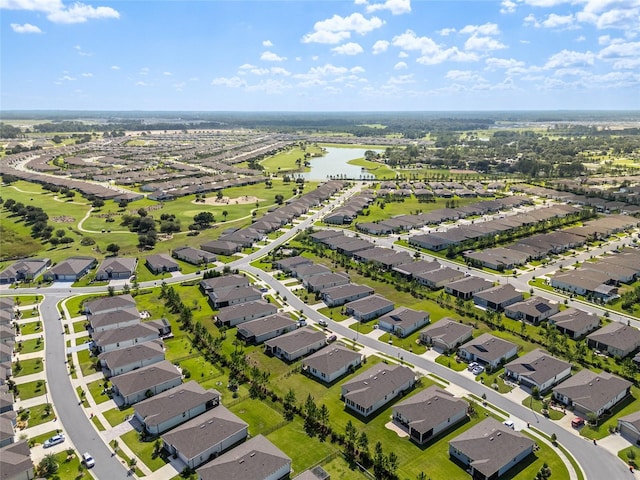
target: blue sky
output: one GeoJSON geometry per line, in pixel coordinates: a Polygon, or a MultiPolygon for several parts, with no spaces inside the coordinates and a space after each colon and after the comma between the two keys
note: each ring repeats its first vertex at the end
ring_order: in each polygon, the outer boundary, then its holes
{"type": "Polygon", "coordinates": [[[458,0],[252,1],[157,1],[153,0],[86,2],[59,0],[0,0],[1,82],[1,109],[280,111],[520,110],[541,109],[640,109],[640,0],[458,0]]]}

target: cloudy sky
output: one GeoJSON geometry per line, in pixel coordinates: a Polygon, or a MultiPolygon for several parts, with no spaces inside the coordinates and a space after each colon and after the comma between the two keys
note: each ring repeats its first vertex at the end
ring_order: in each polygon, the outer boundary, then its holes
{"type": "Polygon", "coordinates": [[[640,109],[640,0],[353,0],[217,1],[140,0],[134,1],[0,0],[0,109],[302,111],[503,110],[554,109],[640,109]]]}

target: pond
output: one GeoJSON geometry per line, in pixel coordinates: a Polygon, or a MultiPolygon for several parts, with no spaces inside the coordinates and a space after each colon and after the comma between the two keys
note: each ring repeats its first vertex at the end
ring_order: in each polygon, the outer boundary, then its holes
{"type": "Polygon", "coordinates": [[[295,177],[302,177],[308,180],[318,180],[322,181],[327,180],[330,176],[343,175],[350,179],[358,179],[365,173],[360,166],[347,164],[348,161],[364,157],[367,150],[372,150],[378,153],[384,150],[356,148],[325,147],[326,152],[324,156],[320,157],[311,158],[309,172],[295,174],[295,177]]]}

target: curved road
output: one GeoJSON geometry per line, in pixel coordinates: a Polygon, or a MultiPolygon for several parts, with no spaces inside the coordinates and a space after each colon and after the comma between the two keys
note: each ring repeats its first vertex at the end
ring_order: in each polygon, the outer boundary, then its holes
{"type": "MultiPolygon", "coordinates": [[[[89,451],[97,461],[93,472],[99,479],[127,479],[128,472],[103,441],[79,404],[75,391],[70,381],[58,381],[65,377],[70,380],[66,364],[66,347],[56,304],[61,300],[77,294],[106,292],[106,287],[85,287],[72,289],[55,285],[49,288],[39,289],[32,288],[14,290],[11,294],[45,294],[41,309],[42,318],[45,323],[46,351],[46,371],[49,389],[59,417],[73,443],[80,452],[89,451]]],[[[403,359],[419,368],[430,372],[478,396],[486,395],[487,401],[525,422],[530,423],[548,435],[556,434],[559,442],[567,448],[579,463],[588,478],[593,480],[628,478],[629,472],[625,465],[615,456],[508,398],[477,382],[429,360],[361,334],[357,342],[394,358],[401,354],[403,359]]],[[[347,338],[352,338],[354,331],[316,312],[291,293],[278,281],[263,271],[250,266],[250,262],[281,246],[300,231],[308,227],[362,187],[358,184],[324,207],[260,250],[228,264],[232,268],[239,268],[260,278],[283,297],[287,296],[287,302],[298,311],[302,310],[307,317],[313,321],[326,320],[333,331],[347,338]]],[[[194,273],[163,280],[168,283],[180,282],[200,277],[194,273]]],[[[158,282],[142,282],[140,288],[154,287],[158,282]]]]}

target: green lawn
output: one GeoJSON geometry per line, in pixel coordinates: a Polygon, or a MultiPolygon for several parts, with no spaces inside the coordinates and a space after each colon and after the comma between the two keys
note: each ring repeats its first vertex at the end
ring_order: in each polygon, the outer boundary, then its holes
{"type": "Polygon", "coordinates": [[[386,165],[382,163],[365,160],[363,157],[358,159],[354,159],[347,162],[349,164],[359,166],[366,170],[367,173],[374,175],[376,179],[391,179],[396,177],[396,173],[390,168],[386,165]]]}
{"type": "MultiPolygon", "coordinates": [[[[123,449],[118,448],[116,452],[117,456],[121,459],[121,463],[127,467],[128,469],[129,467],[131,458],[125,454],[122,450],[123,449]]],[[[135,469],[135,473],[137,477],[143,477],[145,476],[143,472],[136,465],[135,469]]],[[[114,444],[115,440],[113,440],[108,444],[113,448],[114,448],[114,444]]]]}
{"type": "Polygon", "coordinates": [[[28,309],[20,310],[20,319],[23,320],[31,318],[39,317],[39,312],[35,307],[31,309],[28,309]]]}
{"type": "Polygon", "coordinates": [[[134,407],[129,407],[125,409],[114,408],[103,413],[104,416],[111,426],[114,427],[124,422],[126,418],[134,414],[134,407]]]}
{"type": "Polygon", "coordinates": [[[87,327],[88,323],[86,320],[82,320],[73,323],[73,331],[74,333],[78,333],[87,332],[87,327]]]}
{"type": "Polygon", "coordinates": [[[394,346],[412,353],[419,355],[426,352],[426,346],[422,345],[419,341],[419,331],[417,331],[406,337],[401,338],[391,334],[386,333],[379,337],[379,341],[385,343],[389,343],[389,340],[391,340],[394,346]]]}
{"type": "Polygon", "coordinates": [[[31,359],[19,361],[20,368],[18,368],[18,362],[13,362],[13,367],[14,377],[19,377],[31,375],[37,373],[41,373],[43,370],[43,363],[42,358],[34,358],[31,359]]]}
{"type": "Polygon", "coordinates": [[[94,415],[92,419],[91,417],[91,420],[98,430],[99,431],[105,431],[106,429],[103,425],[98,416],[94,415]]]}
{"type": "Polygon", "coordinates": [[[101,404],[111,399],[107,394],[103,393],[104,389],[105,379],[99,379],[88,384],[88,390],[94,400],[96,404],[101,404]]]}
{"type": "Polygon", "coordinates": [[[20,335],[28,335],[36,333],[42,333],[43,330],[41,321],[36,321],[32,322],[25,323],[20,325],[20,335]]]}
{"type": "Polygon", "coordinates": [[[65,480],[74,480],[84,478],[90,479],[93,478],[83,467],[80,474],[80,469],[81,464],[79,456],[76,451],[70,458],[67,454],[66,450],[54,455],[58,465],[58,471],[53,475],[44,478],[47,478],[65,480]]]}
{"type": "Polygon", "coordinates": [[[621,450],[617,454],[620,459],[629,465],[634,466],[635,469],[640,462],[640,448],[632,445],[621,450]]]}
{"type": "Polygon", "coordinates": [[[321,314],[332,320],[337,321],[342,321],[350,317],[343,314],[342,311],[342,307],[324,307],[316,310],[321,314]]]}
{"type": "Polygon", "coordinates": [[[134,430],[131,430],[120,437],[132,451],[140,461],[142,461],[147,467],[153,471],[155,471],[162,467],[166,464],[165,460],[160,456],[154,454],[154,446],[155,440],[149,441],[140,441],[138,432],[134,430]]]}
{"type": "Polygon", "coordinates": [[[40,351],[44,349],[44,341],[38,338],[34,338],[36,339],[31,339],[18,342],[16,346],[16,350],[22,354],[27,354],[36,352],[40,351]]]}
{"type": "Polygon", "coordinates": [[[47,392],[46,382],[42,380],[35,381],[24,383],[16,385],[16,387],[19,391],[19,395],[20,400],[25,400],[43,395],[47,392]]]}
{"type": "Polygon", "coordinates": [[[350,465],[342,456],[338,456],[326,463],[322,463],[322,468],[329,474],[332,480],[368,480],[369,478],[354,465],[350,465]]]}
{"type": "Polygon", "coordinates": [[[500,393],[507,393],[511,391],[514,387],[505,384],[500,376],[504,373],[504,369],[502,368],[490,374],[484,373],[476,377],[476,380],[481,382],[485,385],[492,388],[493,384],[498,386],[497,391],[500,393]]]}
{"type": "Polygon", "coordinates": [[[463,371],[468,365],[463,362],[458,361],[455,356],[449,355],[444,355],[444,354],[437,357],[435,361],[437,363],[450,368],[455,371],[463,371]]]}
{"type": "Polygon", "coordinates": [[[617,427],[617,419],[640,410],[640,389],[635,386],[631,386],[631,395],[614,407],[612,411],[612,415],[603,421],[601,421],[598,426],[593,426],[586,424],[580,431],[580,435],[590,439],[601,439],[609,435],[609,427],[617,427]]]}
{"type": "Polygon", "coordinates": [[[305,153],[321,155],[321,150],[319,147],[311,145],[307,145],[303,151],[300,147],[292,147],[267,158],[259,163],[261,164],[267,172],[290,172],[288,171],[300,172],[309,171],[309,168],[304,168],[305,153]],[[299,159],[301,163],[295,163],[299,159]]]}
{"type": "Polygon", "coordinates": [[[59,433],[59,431],[57,430],[53,430],[48,432],[35,436],[29,438],[29,443],[30,447],[43,444],[46,440],[59,433]]]}
{"type": "Polygon", "coordinates": [[[86,394],[86,390],[84,390],[82,386],[77,386],[76,388],[76,392],[84,408],[89,408],[90,406],[86,394]]]}
{"type": "MultiPolygon", "coordinates": [[[[532,408],[536,412],[542,414],[542,401],[539,399],[533,399],[530,395],[521,402],[524,407],[532,408]]],[[[548,417],[552,420],[558,420],[562,419],[566,414],[562,412],[554,409],[548,409],[548,417]]],[[[551,398],[551,394],[545,399],[550,400],[551,398]]]]}
{"type": "Polygon", "coordinates": [[[47,416],[45,413],[46,408],[46,404],[41,404],[29,408],[29,413],[28,428],[30,428],[53,420],[54,416],[53,409],[51,408],[50,412],[47,416]]]}
{"type": "Polygon", "coordinates": [[[88,350],[82,350],[77,352],[78,362],[83,376],[88,376],[100,371],[95,368],[97,364],[97,357],[91,356],[91,352],[87,349],[88,350]]]}
{"type": "Polygon", "coordinates": [[[227,407],[233,412],[249,424],[249,435],[255,436],[271,429],[284,422],[283,416],[277,411],[272,408],[265,402],[255,399],[248,398],[227,407]]]}

